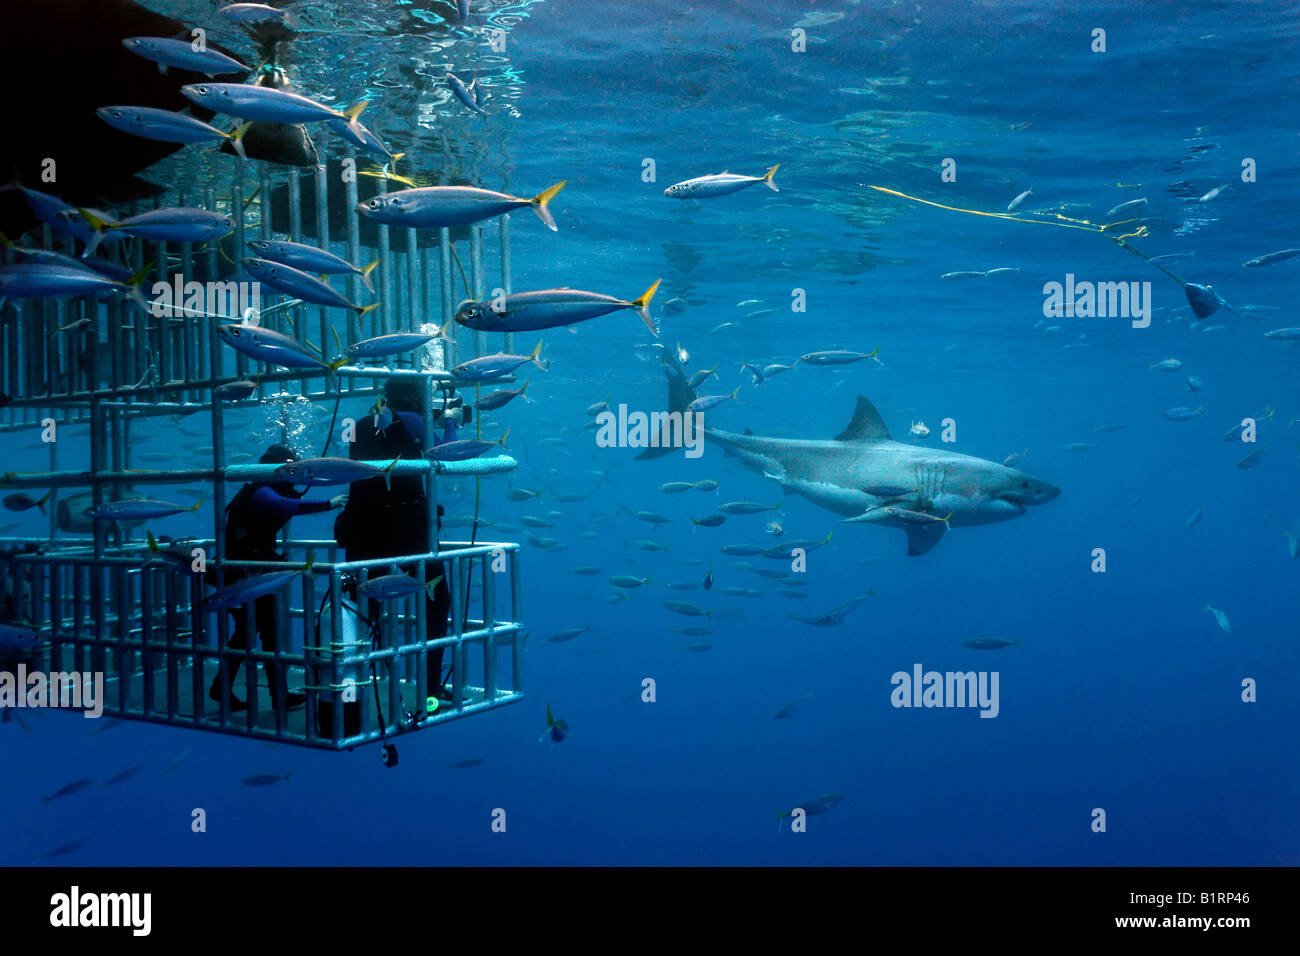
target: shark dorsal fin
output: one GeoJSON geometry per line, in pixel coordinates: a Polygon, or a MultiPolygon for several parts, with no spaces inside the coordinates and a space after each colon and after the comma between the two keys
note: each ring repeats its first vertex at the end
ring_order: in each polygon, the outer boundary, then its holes
{"type": "Polygon", "coordinates": [[[834,438],[838,441],[887,441],[892,440],[888,429],[878,412],[866,397],[859,395],[853,416],[845,430],[834,438]]]}

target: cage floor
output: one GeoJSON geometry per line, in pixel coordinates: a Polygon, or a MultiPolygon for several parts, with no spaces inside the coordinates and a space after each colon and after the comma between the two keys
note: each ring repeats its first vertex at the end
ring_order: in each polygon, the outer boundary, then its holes
{"type": "MultiPolygon", "coordinates": [[[[199,684],[202,712],[196,706],[193,662],[176,663],[176,695],[174,716],[168,716],[167,665],[153,669],[153,708],[146,713],[146,673],[140,668],[128,677],[123,697],[121,679],[116,673],[106,677],[104,685],[104,715],[245,735],[328,748],[334,747],[330,738],[303,740],[309,731],[314,735],[314,721],[308,726],[309,709],[303,704],[287,712],[283,729],[277,732],[275,712],[270,705],[268,684],[262,666],[257,666],[257,710],[250,728],[247,711],[231,712],[227,724],[221,724],[219,704],[206,693],[218,674],[219,661],[207,658],[199,684]]],[[[524,698],[520,691],[499,690],[490,701],[483,687],[465,685],[459,709],[443,700],[437,712],[422,719],[416,726],[425,727],[514,703],[524,698]]],[[[415,681],[398,680],[398,693],[406,710],[416,714],[424,711],[423,701],[417,702],[415,681]]],[[[291,692],[301,692],[306,676],[303,666],[287,665],[287,686],[291,692]]],[[[391,680],[383,676],[377,681],[381,705],[390,724],[391,680]]],[[[243,701],[246,690],[246,677],[243,668],[232,682],[233,695],[243,701]]],[[[357,691],[367,696],[373,720],[374,708],[374,687],[365,683],[357,691]]],[[[409,729],[390,726],[386,731],[391,734],[409,729]]],[[[366,738],[380,739],[377,726],[366,738]]]]}

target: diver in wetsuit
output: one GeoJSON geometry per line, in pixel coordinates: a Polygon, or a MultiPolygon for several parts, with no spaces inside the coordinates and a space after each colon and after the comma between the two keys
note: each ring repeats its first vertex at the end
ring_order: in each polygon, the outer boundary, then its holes
{"type": "MultiPolygon", "coordinates": [[[[278,532],[295,516],[322,512],[345,506],[347,495],[339,495],[327,501],[305,501],[291,484],[256,481],[244,485],[226,507],[225,558],[235,560],[282,561],[286,558],[276,550],[278,532]]],[[[263,651],[274,651],[276,647],[276,595],[259,597],[251,604],[231,608],[234,626],[227,648],[242,650],[247,648],[251,629],[256,629],[263,651]]],[[[286,711],[302,705],[305,696],[295,693],[284,693],[284,675],[278,672],[274,662],[267,661],[265,667],[272,706],[279,711],[283,692],[286,711]]],[[[260,457],[261,464],[278,464],[298,460],[299,456],[284,446],[274,445],[260,457]]],[[[219,702],[223,697],[219,671],[209,688],[209,698],[219,702]]],[[[224,583],[228,585],[246,576],[247,570],[231,568],[225,571],[224,583]]],[[[229,659],[229,683],[233,687],[241,662],[237,656],[229,659]]],[[[246,711],[247,703],[234,696],[227,687],[231,711],[246,711]]]]}
{"type": "MultiPolygon", "coordinates": [[[[335,535],[349,562],[427,552],[428,501],[422,475],[393,475],[390,489],[381,476],[351,483],[347,505],[336,520],[335,535]]],[[[359,418],[349,454],[353,460],[390,461],[395,458],[420,459],[425,453],[424,414],[426,384],[416,377],[390,377],[384,382],[384,408],[359,418]]],[[[442,562],[430,562],[425,565],[426,580],[442,576],[426,609],[426,635],[432,641],[446,636],[451,597],[442,562]]],[[[446,701],[452,698],[444,686],[442,671],[443,648],[427,652],[427,695],[446,701]]],[[[382,605],[373,599],[365,611],[370,620],[377,620],[382,605]]],[[[398,565],[403,572],[415,573],[417,565],[398,565]]],[[[453,436],[450,417],[446,418],[448,434],[453,436]]],[[[371,571],[371,576],[387,572],[382,569],[371,571]]],[[[438,507],[439,529],[443,511],[438,507]]],[[[321,715],[328,728],[328,714],[321,715]]]]}

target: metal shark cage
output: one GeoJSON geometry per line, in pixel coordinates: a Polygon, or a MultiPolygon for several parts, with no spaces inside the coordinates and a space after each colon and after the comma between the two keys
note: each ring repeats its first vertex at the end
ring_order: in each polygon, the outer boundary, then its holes
{"type": "MultiPolygon", "coordinates": [[[[428,550],[381,560],[346,562],[334,540],[284,539],[282,563],[227,560],[222,526],[231,483],[268,478],[275,465],[229,463],[227,419],[234,409],[258,406],[272,388],[316,402],[348,402],[377,396],[387,376],[416,376],[426,390],[425,435],[434,435],[434,393],[451,394],[457,342],[436,341],[417,359],[328,370],[269,371],[257,377],[257,392],[243,401],[221,402],[212,393],[216,386],[248,376],[249,358],[223,350],[216,325],[240,317],[142,307],[124,296],[101,300],[8,302],[0,312],[0,386],[10,401],[0,412],[0,430],[11,450],[23,435],[40,436],[48,451],[48,472],[32,472],[1,465],[3,490],[48,489],[49,531],[45,538],[0,538],[0,620],[37,630],[28,672],[103,674],[106,715],[330,750],[345,750],[522,700],[519,545],[511,542],[438,541],[436,478],[441,474],[480,476],[512,471],[516,462],[506,455],[461,462],[399,461],[392,473],[423,476],[429,507],[428,550]],[[147,529],[91,520],[84,513],[145,486],[161,489],[188,482],[211,482],[212,535],[182,540],[182,560],[165,561],[140,538],[147,529]],[[279,638],[274,651],[230,647],[230,614],[205,607],[201,555],[221,584],[228,569],[302,571],[276,595],[279,638]],[[355,635],[348,628],[343,580],[383,574],[395,563],[428,580],[433,562],[440,562],[453,598],[446,637],[428,640],[424,594],[385,603],[377,627],[355,635]],[[177,421],[205,415],[211,426],[211,467],[134,468],[132,428],[162,418],[177,421]],[[287,688],[307,697],[303,708],[265,707],[261,674],[268,661],[287,676],[287,688]],[[233,687],[244,691],[248,711],[231,713],[229,695],[212,701],[205,689],[236,660],[245,668],[233,687]],[[451,659],[450,702],[434,703],[441,689],[427,686],[426,656],[443,647],[451,659]],[[359,711],[359,726],[345,728],[345,702],[359,711]],[[72,435],[87,428],[85,445],[72,435]]],[[[310,240],[359,264],[378,257],[376,291],[381,306],[369,315],[335,323],[329,310],[295,301],[264,309],[262,323],[304,341],[311,326],[324,350],[337,329],[342,343],[411,328],[437,313],[446,324],[456,309],[453,239],[468,247],[470,293],[483,296],[487,250],[482,226],[421,246],[414,229],[402,229],[405,250],[393,250],[389,227],[378,225],[374,248],[362,246],[357,178],[331,177],[324,153],[312,174],[258,165],[239,163],[226,188],[174,192],[154,205],[197,205],[234,214],[236,250],[253,238],[272,238],[277,220],[292,241],[310,240]],[[345,236],[330,237],[330,192],[344,190],[345,236]]],[[[205,248],[132,239],[113,245],[108,256],[135,270],[154,262],[150,279],[219,281],[224,253],[214,241],[205,248]]],[[[504,216],[485,231],[497,231],[502,288],[510,290],[509,224],[504,216]]],[[[27,244],[75,254],[71,240],[57,240],[46,225],[27,236],[27,244]]],[[[349,276],[349,299],[358,302],[362,281],[349,276]]],[[[474,355],[485,349],[485,335],[473,334],[474,355]]]]}

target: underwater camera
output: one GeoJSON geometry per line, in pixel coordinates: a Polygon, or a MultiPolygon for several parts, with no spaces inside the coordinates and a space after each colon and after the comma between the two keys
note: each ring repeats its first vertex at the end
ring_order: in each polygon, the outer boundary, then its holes
{"type": "Polygon", "coordinates": [[[458,428],[472,423],[473,419],[473,406],[466,405],[458,394],[449,391],[443,393],[441,397],[442,405],[433,409],[433,421],[435,425],[443,425],[444,417],[448,419],[458,428]]]}

